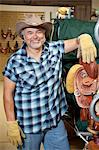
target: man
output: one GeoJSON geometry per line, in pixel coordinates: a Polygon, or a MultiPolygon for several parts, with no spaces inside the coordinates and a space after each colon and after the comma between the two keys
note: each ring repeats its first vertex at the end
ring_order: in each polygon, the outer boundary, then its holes
{"type": "Polygon", "coordinates": [[[67,106],[66,99],[62,82],[61,73],[62,75],[62,54],[70,52],[80,47],[81,49],[82,57],[83,61],[89,63],[95,59],[96,55],[96,49],[91,39],[90,35],[85,34],[81,35],[77,38],[63,41],[51,42],[50,43],[46,42],[46,38],[48,38],[52,28],[52,24],[49,22],[43,22],[36,16],[31,16],[17,23],[16,28],[17,32],[24,42],[23,46],[9,58],[7,64],[3,73],[4,75],[4,106],[7,119],[7,129],[8,135],[10,142],[16,146],[21,146],[22,150],[40,150],[41,141],[44,145],[44,150],[70,150],[67,136],[67,132],[61,119],[61,118],[67,110],[67,106]],[[23,135],[22,130],[24,133],[23,135]]]}

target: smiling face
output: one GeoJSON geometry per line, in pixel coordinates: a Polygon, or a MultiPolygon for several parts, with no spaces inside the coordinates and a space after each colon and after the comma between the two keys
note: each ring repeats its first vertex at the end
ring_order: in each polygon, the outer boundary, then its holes
{"type": "Polygon", "coordinates": [[[26,41],[27,47],[28,49],[35,50],[39,50],[40,49],[41,50],[42,49],[42,45],[43,45],[46,39],[45,38],[45,30],[41,28],[27,28],[23,30],[22,33],[25,43],[26,41]]]}

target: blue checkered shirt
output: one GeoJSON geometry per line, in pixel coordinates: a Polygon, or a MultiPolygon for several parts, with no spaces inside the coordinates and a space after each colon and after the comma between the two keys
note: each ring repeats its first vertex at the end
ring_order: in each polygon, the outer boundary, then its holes
{"type": "Polygon", "coordinates": [[[17,120],[18,120],[21,127],[25,133],[38,133],[43,131],[48,128],[52,128],[52,127],[56,126],[59,121],[61,116],[67,111],[67,104],[61,76],[62,74],[62,53],[64,53],[64,46],[63,41],[56,41],[58,42],[45,43],[40,59],[38,62],[34,59],[30,57],[28,57],[25,48],[26,48],[25,44],[16,52],[10,57],[4,70],[3,74],[11,80],[16,83],[15,93],[14,98],[15,105],[15,109],[17,120]]]}

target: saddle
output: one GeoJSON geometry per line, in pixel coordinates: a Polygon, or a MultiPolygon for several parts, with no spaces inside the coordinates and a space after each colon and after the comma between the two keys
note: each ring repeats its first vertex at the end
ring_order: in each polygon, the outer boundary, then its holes
{"type": "Polygon", "coordinates": [[[93,95],[97,92],[98,88],[97,90],[98,86],[97,88],[98,78],[98,64],[95,63],[97,62],[93,62],[89,64],[85,63],[84,63],[80,61],[80,63],[82,66],[77,69],[75,73],[74,82],[74,96],[75,94],[76,101],[79,107],[84,108],[89,108],[91,102],[93,98],[93,95]]]}
{"type": "Polygon", "coordinates": [[[95,144],[93,140],[92,139],[89,143],[88,141],[88,145],[86,145],[84,150],[99,150],[99,145],[95,144]]]}
{"type": "MultiPolygon", "coordinates": [[[[81,60],[80,63],[80,65],[83,65],[77,69],[75,73],[74,82],[74,93],[76,100],[77,103],[80,108],[81,106],[80,114],[80,118],[83,122],[83,120],[88,120],[88,125],[87,130],[93,134],[93,139],[90,141],[89,141],[87,146],[88,150],[98,150],[99,148],[99,122],[98,122],[92,118],[90,111],[89,113],[90,105],[91,105],[96,94],[99,89],[99,66],[95,61],[89,64],[85,63],[84,64],[81,60]]],[[[99,101],[98,104],[95,108],[96,114],[98,114],[99,116],[99,101]]]]}

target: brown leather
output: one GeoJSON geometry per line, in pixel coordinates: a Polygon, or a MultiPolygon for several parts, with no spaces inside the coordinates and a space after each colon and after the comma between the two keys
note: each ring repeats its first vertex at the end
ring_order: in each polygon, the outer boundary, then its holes
{"type": "Polygon", "coordinates": [[[83,79],[82,81],[83,85],[89,86],[93,84],[94,80],[95,79],[91,78],[89,76],[84,78],[83,79]]]}
{"type": "Polygon", "coordinates": [[[96,135],[98,135],[99,137],[99,122],[94,121],[92,117],[90,116],[89,115],[88,124],[87,130],[95,136],[96,135]]]}
{"type": "Polygon", "coordinates": [[[88,125],[87,130],[94,135],[99,135],[99,131],[94,130],[96,129],[90,128],[88,125]]]}
{"type": "MultiPolygon", "coordinates": [[[[90,104],[92,100],[92,96],[85,96],[81,94],[79,95],[80,96],[76,95],[76,88],[75,91],[75,95],[76,101],[79,107],[84,108],[89,108],[90,104]]],[[[78,93],[78,92],[77,91],[77,93],[78,93]]]]}
{"type": "Polygon", "coordinates": [[[80,113],[80,117],[81,121],[87,121],[89,118],[89,109],[87,108],[81,108],[80,113]]]}
{"type": "Polygon", "coordinates": [[[95,135],[93,136],[95,144],[97,144],[99,147],[99,134],[97,135],[95,135]]]}
{"type": "Polygon", "coordinates": [[[89,77],[85,69],[83,68],[85,67],[81,67],[79,68],[78,68],[75,74],[75,77],[74,82],[76,82],[76,85],[82,95],[92,95],[96,93],[97,87],[97,79],[93,79],[89,77]]]}
{"type": "Polygon", "coordinates": [[[82,66],[83,64],[83,66],[87,73],[89,77],[94,78],[92,79],[96,79],[98,75],[98,63],[97,65],[96,61],[89,63],[90,64],[82,62],[81,58],[79,61],[82,66]]]}
{"type": "Polygon", "coordinates": [[[93,94],[95,94],[97,90],[97,79],[93,79],[89,77],[83,66],[81,67],[79,67],[75,73],[74,84],[74,94],[78,105],[82,108],[89,108],[91,102],[93,97],[92,98],[93,94]]]}
{"type": "Polygon", "coordinates": [[[95,142],[93,140],[89,142],[87,146],[88,148],[88,150],[99,150],[99,145],[95,144],[95,142]]]}
{"type": "Polygon", "coordinates": [[[98,131],[99,131],[99,122],[95,122],[94,125],[95,130],[98,131]]]}

